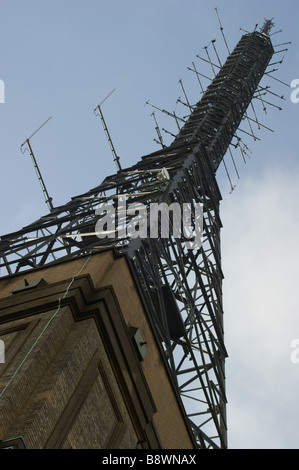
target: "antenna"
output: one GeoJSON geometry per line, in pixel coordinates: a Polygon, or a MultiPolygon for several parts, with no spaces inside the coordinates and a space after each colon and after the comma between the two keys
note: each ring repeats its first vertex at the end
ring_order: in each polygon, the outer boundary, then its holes
{"type": "Polygon", "coordinates": [[[230,51],[228,46],[227,41],[225,37],[222,24],[219,16],[217,7],[216,6],[215,10],[219,24],[221,33],[226,47],[229,54],[230,54],[230,51]]]}
{"type": "Polygon", "coordinates": [[[265,19],[262,28],[260,28],[260,32],[266,34],[268,36],[271,30],[275,25],[272,20],[275,18],[273,18],[270,20],[265,19]]]}
{"type": "Polygon", "coordinates": [[[183,92],[187,103],[188,109],[189,107],[191,114],[193,110],[190,104],[186,94],[185,90],[183,86],[182,79],[180,79],[179,82],[183,91],[183,92]]]}
{"type": "Polygon", "coordinates": [[[97,109],[103,125],[103,127],[105,132],[113,154],[114,160],[119,170],[122,170],[120,163],[120,159],[117,155],[113,144],[104,118],[103,114],[101,110],[101,106],[111,95],[115,90],[114,88],[101,102],[94,110],[95,116],[96,114],[97,109]]]}
{"type": "Polygon", "coordinates": [[[184,123],[186,122],[185,119],[181,118],[177,116],[176,116],[175,112],[172,113],[164,109],[162,109],[150,103],[149,100],[145,103],[145,104],[150,106],[162,112],[163,113],[168,114],[166,115],[173,117],[176,121],[178,126],[178,121],[182,121],[184,123]]]}
{"type": "Polygon", "coordinates": [[[165,147],[162,136],[160,132],[160,131],[157,121],[155,117],[155,112],[154,112],[150,115],[152,115],[155,122],[155,129],[157,133],[159,139],[159,143],[155,138],[154,141],[161,144],[162,148],[166,148],[165,147]]]}
{"type": "Polygon", "coordinates": [[[51,212],[54,208],[54,207],[52,203],[52,199],[49,195],[47,190],[43,179],[41,174],[35,157],[30,143],[30,139],[52,118],[52,116],[50,116],[42,125],[21,144],[21,152],[24,154],[26,150],[27,150],[28,150],[33,162],[34,167],[36,171],[38,178],[42,188],[43,193],[45,197],[45,200],[51,212]],[[23,151],[23,146],[27,145],[27,149],[25,148],[23,151]]]}

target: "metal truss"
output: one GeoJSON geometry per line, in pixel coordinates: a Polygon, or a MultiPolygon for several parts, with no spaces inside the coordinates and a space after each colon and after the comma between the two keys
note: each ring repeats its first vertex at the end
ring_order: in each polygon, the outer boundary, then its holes
{"type": "MultiPolygon", "coordinates": [[[[197,104],[192,107],[191,114],[170,145],[142,158],[137,164],[125,169],[121,169],[114,175],[108,177],[97,187],[72,199],[67,204],[52,209],[48,214],[19,231],[0,237],[0,267],[9,275],[84,254],[98,251],[109,245],[121,253],[127,252],[132,260],[150,313],[154,321],[197,443],[199,448],[227,448],[227,437],[225,375],[225,359],[227,355],[224,341],[222,295],[222,278],[220,240],[221,219],[218,212],[221,196],[216,179],[216,172],[252,100],[274,52],[269,35],[265,31],[255,32],[243,36],[197,104]],[[148,212],[154,203],[179,204],[180,208],[189,203],[194,210],[196,203],[203,206],[201,245],[190,250],[187,236],[175,237],[173,233],[164,238],[160,231],[157,238],[150,237],[150,220],[147,227],[147,237],[130,238],[123,228],[134,222],[136,215],[122,209],[124,198],[128,207],[132,203],[145,206],[148,212]],[[101,238],[95,227],[106,215],[99,212],[99,204],[109,204],[115,209],[121,206],[108,237],[101,238]]],[[[192,216],[192,228],[199,222],[192,216]]],[[[170,228],[173,221],[170,216],[170,228]]]]}

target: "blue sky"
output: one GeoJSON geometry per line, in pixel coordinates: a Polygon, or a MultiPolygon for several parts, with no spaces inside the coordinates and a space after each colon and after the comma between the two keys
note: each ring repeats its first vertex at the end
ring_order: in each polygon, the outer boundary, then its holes
{"type": "MultiPolygon", "coordinates": [[[[31,143],[54,206],[63,204],[71,198],[97,185],[116,169],[100,120],[92,111],[111,90],[117,89],[101,107],[123,168],[134,163],[142,156],[158,149],[151,106],[144,106],[147,101],[163,109],[187,114],[185,108],[176,102],[183,95],[178,80],[182,79],[190,102],[195,103],[200,97],[200,88],[194,73],[188,70],[194,60],[198,70],[211,75],[211,71],[196,55],[205,57],[203,47],[216,37],[216,46],[223,61],[227,57],[214,7],[218,10],[231,51],[241,36],[240,28],[251,31],[266,18],[274,17],[275,31],[284,30],[272,37],[273,44],[292,41],[283,63],[274,76],[288,84],[299,77],[299,5],[297,1],[265,0],[219,0],[215,3],[196,0],[0,0],[0,78],[5,83],[5,103],[0,105],[0,138],[1,180],[0,193],[1,235],[17,230],[48,211],[28,153],[22,154],[19,147],[49,116],[53,118],[32,139],[31,143]]],[[[298,150],[298,127],[299,105],[290,101],[291,88],[269,79],[273,92],[284,95],[285,101],[273,98],[272,102],[283,107],[281,112],[269,105],[265,115],[260,102],[256,104],[260,121],[274,130],[256,132],[261,141],[254,142],[250,137],[243,138],[253,153],[245,165],[240,154],[235,154],[240,180],[226,157],[231,177],[236,187],[232,194],[223,167],[219,172],[218,178],[222,193],[222,247],[224,279],[225,326],[228,352],[227,375],[229,446],[235,448],[298,448],[299,436],[298,426],[299,406],[297,402],[299,366],[290,361],[290,342],[299,336],[299,319],[296,295],[298,282],[298,236],[299,228],[297,207],[299,175],[298,150]]],[[[162,113],[155,112],[159,127],[172,131],[174,123],[162,113]]],[[[166,143],[170,142],[168,134],[162,133],[166,143]]],[[[274,56],[280,60],[284,53],[274,56]]]]}

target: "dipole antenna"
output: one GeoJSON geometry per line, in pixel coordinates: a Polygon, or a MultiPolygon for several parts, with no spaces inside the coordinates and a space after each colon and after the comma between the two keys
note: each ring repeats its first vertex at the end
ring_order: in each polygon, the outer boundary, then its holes
{"type": "Polygon", "coordinates": [[[45,202],[46,202],[50,211],[51,211],[55,208],[54,207],[52,203],[52,198],[50,197],[46,187],[40,171],[35,157],[30,143],[30,139],[53,117],[51,115],[42,125],[21,144],[21,152],[24,154],[26,150],[28,150],[30,155],[40,183],[45,198],[45,202]],[[28,148],[23,149],[26,144],[28,148]]]}
{"type": "Polygon", "coordinates": [[[106,124],[101,108],[101,106],[111,95],[115,90],[114,88],[101,102],[94,110],[95,115],[97,115],[96,112],[97,110],[98,112],[102,122],[103,126],[105,132],[113,154],[113,159],[115,162],[118,169],[118,170],[122,170],[122,168],[120,164],[120,160],[119,156],[117,156],[113,143],[106,124]]]}
{"type": "Polygon", "coordinates": [[[221,33],[222,36],[226,47],[229,54],[230,54],[230,51],[225,37],[222,24],[219,16],[217,7],[216,6],[215,10],[219,24],[221,33]]]}

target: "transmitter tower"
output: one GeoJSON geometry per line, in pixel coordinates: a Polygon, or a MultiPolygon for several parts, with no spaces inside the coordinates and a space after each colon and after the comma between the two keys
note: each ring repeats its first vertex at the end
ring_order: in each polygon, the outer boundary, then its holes
{"type": "MultiPolygon", "coordinates": [[[[271,21],[266,21],[261,29],[243,35],[223,65],[209,60],[216,74],[199,101],[192,107],[187,100],[190,113],[186,119],[180,120],[173,114],[178,126],[178,131],[170,145],[162,145],[161,149],[143,157],[131,167],[123,168],[119,165],[116,173],[108,177],[97,187],[73,198],[65,205],[58,207],[51,206],[49,213],[19,231],[2,236],[0,240],[0,265],[2,275],[10,276],[85,255],[93,255],[111,246],[117,253],[127,253],[139,282],[145,304],[153,321],[166,358],[184,407],[198,448],[227,448],[227,436],[225,370],[226,348],[224,340],[220,230],[222,225],[219,210],[221,196],[216,177],[216,172],[238,131],[241,121],[246,117],[250,124],[260,126],[257,117],[248,118],[247,111],[255,97],[264,103],[263,92],[267,88],[261,88],[260,81],[265,74],[275,51],[270,38],[271,21]],[[186,203],[194,215],[196,204],[201,204],[201,245],[190,249],[188,238],[171,235],[165,238],[161,232],[155,239],[150,237],[150,217],[147,218],[147,236],[131,238],[123,229],[136,221],[136,213],[116,210],[124,205],[139,204],[149,212],[151,205],[165,203],[168,208],[176,202],[182,209],[186,203]],[[108,217],[98,209],[108,205],[115,210],[114,229],[102,239],[96,228],[102,217],[108,217]]],[[[193,215],[190,220],[190,227],[194,229],[199,222],[193,215]]],[[[194,65],[193,72],[201,79],[194,65]]]]}

